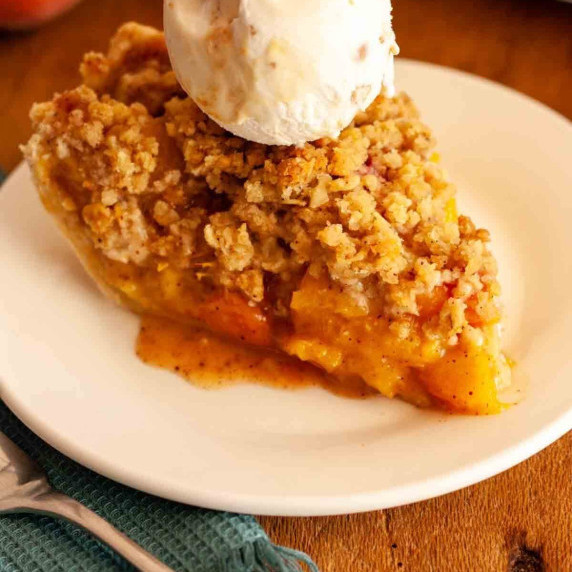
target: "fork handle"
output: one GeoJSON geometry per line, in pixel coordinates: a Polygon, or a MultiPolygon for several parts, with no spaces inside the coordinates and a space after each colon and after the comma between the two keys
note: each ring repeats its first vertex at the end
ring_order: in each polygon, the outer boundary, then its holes
{"type": "Polygon", "coordinates": [[[22,507],[26,512],[35,512],[63,518],[85,529],[114,550],[139,570],[146,572],[172,572],[172,570],[101,517],[79,502],[63,494],[54,491],[50,491],[25,500],[22,507]]]}

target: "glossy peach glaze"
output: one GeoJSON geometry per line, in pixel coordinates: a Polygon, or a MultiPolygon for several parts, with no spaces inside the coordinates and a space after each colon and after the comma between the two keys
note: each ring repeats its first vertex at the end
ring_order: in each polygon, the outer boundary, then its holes
{"type": "Polygon", "coordinates": [[[224,387],[240,383],[256,383],[284,389],[297,389],[314,386],[319,386],[341,396],[353,398],[365,398],[378,393],[358,378],[335,378],[314,366],[276,351],[237,343],[196,326],[176,322],[171,320],[149,316],[143,316],[136,346],[137,355],[145,363],[166,369],[178,374],[194,384],[209,389],[224,387]]]}

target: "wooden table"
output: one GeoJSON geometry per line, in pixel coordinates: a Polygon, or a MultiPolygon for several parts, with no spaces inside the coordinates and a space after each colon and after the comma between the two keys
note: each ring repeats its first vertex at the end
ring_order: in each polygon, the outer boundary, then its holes
{"type": "MultiPolygon", "coordinates": [[[[528,461],[488,481],[444,497],[404,507],[365,514],[322,518],[260,518],[274,541],[309,552],[323,571],[381,571],[397,569],[415,571],[572,571],[572,432],[528,461]]],[[[496,80],[536,98],[565,115],[572,118],[572,5],[545,0],[395,0],[395,26],[403,56],[455,67],[496,80]]],[[[77,65],[81,54],[89,49],[103,50],[115,27],[128,19],[161,26],[161,2],[157,0],[86,0],[68,14],[34,33],[0,34],[0,114],[1,120],[0,165],[10,171],[20,160],[18,146],[30,135],[27,114],[32,102],[49,98],[53,92],[77,84],[77,65]]]]}

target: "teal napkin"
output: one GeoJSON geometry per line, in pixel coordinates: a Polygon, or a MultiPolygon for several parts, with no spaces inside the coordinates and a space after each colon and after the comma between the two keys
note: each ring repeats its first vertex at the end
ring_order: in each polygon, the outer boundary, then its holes
{"type": "MultiPolygon", "coordinates": [[[[81,502],[109,521],[135,541],[176,571],[203,572],[286,572],[302,570],[301,563],[305,563],[310,571],[317,572],[317,568],[307,555],[291,549],[274,545],[253,516],[201,509],[161,499],[116,483],[83,467],[56,451],[25,427],[0,400],[0,429],[44,468],[53,487],[81,502]]],[[[128,563],[106,546],[73,524],[40,515],[17,514],[13,515],[0,515],[0,572],[102,572],[134,569],[128,563]]],[[[0,169],[0,184],[6,178],[0,169]]]]}
{"type": "MultiPolygon", "coordinates": [[[[81,502],[112,523],[174,570],[197,572],[285,572],[302,570],[300,563],[305,562],[310,570],[317,572],[317,568],[304,553],[272,544],[267,535],[252,516],[213,511],[192,507],[158,498],[116,483],[83,467],[56,451],[27,429],[4,404],[0,401],[0,429],[28,454],[42,465],[55,488],[81,502]]],[[[67,522],[37,515],[17,514],[13,515],[0,515],[0,572],[24,572],[85,571],[102,572],[133,569],[129,564],[107,547],[79,528],[67,522]]]]}

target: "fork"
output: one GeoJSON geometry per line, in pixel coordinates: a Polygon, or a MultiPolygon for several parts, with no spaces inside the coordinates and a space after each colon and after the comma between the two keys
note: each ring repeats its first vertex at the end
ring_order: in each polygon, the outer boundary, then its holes
{"type": "Polygon", "coordinates": [[[65,519],[85,529],[109,546],[138,569],[147,572],[169,572],[169,568],[105,520],[76,500],[52,489],[42,468],[0,431],[0,513],[37,513],[65,519]]]}

